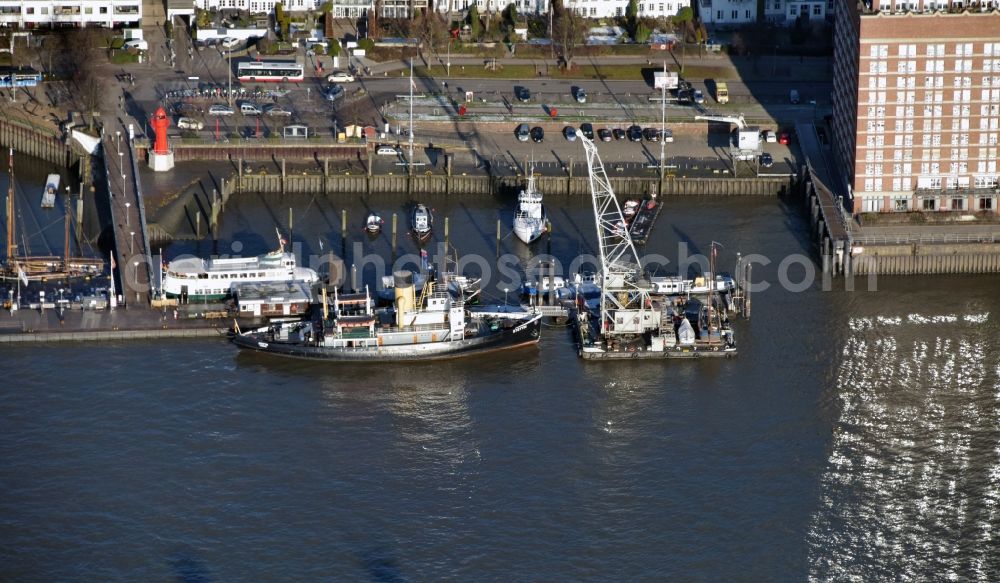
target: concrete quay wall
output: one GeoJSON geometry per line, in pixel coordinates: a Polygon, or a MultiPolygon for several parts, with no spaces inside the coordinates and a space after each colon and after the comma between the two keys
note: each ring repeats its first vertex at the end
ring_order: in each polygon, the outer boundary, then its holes
{"type": "MultiPolygon", "coordinates": [[[[234,179],[227,187],[226,198],[235,192],[294,194],[400,194],[489,195],[515,193],[523,187],[524,178],[505,176],[390,175],[259,175],[245,174],[234,179]]],[[[789,193],[794,186],[794,181],[786,178],[666,178],[661,182],[657,177],[610,177],[611,184],[617,194],[625,196],[641,196],[649,194],[696,196],[704,195],[723,196],[774,196],[789,193]]],[[[542,176],[537,178],[537,188],[548,194],[590,196],[589,180],[585,177],[562,177],[542,176]]]]}
{"type": "Polygon", "coordinates": [[[861,275],[972,274],[981,273],[1000,273],[1000,244],[982,243],[948,244],[926,244],[915,243],[909,244],[865,246],[860,254],[855,255],[852,259],[854,274],[861,275]]]}

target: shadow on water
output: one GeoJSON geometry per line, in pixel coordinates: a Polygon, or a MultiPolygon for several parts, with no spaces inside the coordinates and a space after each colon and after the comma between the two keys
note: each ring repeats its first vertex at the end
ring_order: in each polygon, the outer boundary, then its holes
{"type": "Polygon", "coordinates": [[[388,583],[400,583],[408,580],[402,573],[400,568],[394,559],[391,552],[385,548],[376,547],[359,552],[359,563],[365,570],[372,581],[388,583]]]}
{"type": "Polygon", "coordinates": [[[208,583],[213,580],[208,569],[200,560],[185,553],[177,553],[169,559],[170,565],[173,572],[175,581],[179,583],[208,583]]]}

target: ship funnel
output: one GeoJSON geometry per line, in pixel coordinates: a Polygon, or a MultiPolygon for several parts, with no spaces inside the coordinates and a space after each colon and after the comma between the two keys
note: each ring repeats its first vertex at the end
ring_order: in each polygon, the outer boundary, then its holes
{"type": "Polygon", "coordinates": [[[405,314],[414,310],[414,282],[413,273],[408,270],[401,270],[393,273],[394,282],[396,319],[397,326],[401,327],[405,325],[405,314]]]}

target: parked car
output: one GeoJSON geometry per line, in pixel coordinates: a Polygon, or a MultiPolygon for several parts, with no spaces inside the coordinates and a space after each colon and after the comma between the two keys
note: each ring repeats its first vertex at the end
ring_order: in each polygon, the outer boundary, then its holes
{"type": "Polygon", "coordinates": [[[355,77],[347,72],[337,70],[333,72],[327,76],[327,83],[351,82],[355,82],[355,77]]]}
{"type": "Polygon", "coordinates": [[[521,124],[516,127],[515,134],[518,140],[522,142],[528,142],[530,135],[530,130],[528,124],[521,124]]]}
{"type": "Polygon", "coordinates": [[[325,91],[324,95],[327,100],[332,102],[337,100],[343,97],[345,93],[343,86],[337,85],[332,85],[325,91]]]}
{"type": "Polygon", "coordinates": [[[798,90],[792,89],[789,94],[790,104],[800,104],[800,96],[798,90]]]}
{"type": "Polygon", "coordinates": [[[778,138],[778,142],[783,145],[789,145],[790,143],[790,134],[787,132],[782,132],[778,138]]]}
{"type": "Polygon", "coordinates": [[[760,158],[760,163],[763,167],[767,168],[771,168],[773,165],[773,156],[769,153],[763,153],[760,158]]]}
{"type": "Polygon", "coordinates": [[[598,130],[597,134],[600,140],[604,142],[608,142],[612,141],[612,131],[606,128],[602,128],[598,130]]]}
{"type": "Polygon", "coordinates": [[[235,113],[233,109],[226,105],[220,104],[215,104],[210,107],[208,111],[209,115],[225,116],[232,115],[235,113]]]}
{"type": "Polygon", "coordinates": [[[173,108],[175,113],[179,114],[192,113],[199,113],[203,111],[199,106],[193,103],[179,102],[175,103],[173,108]]]}
{"type": "Polygon", "coordinates": [[[626,133],[624,129],[620,128],[614,128],[612,132],[613,138],[616,140],[621,140],[626,137],[626,133]]]}
{"type": "Polygon", "coordinates": [[[230,49],[235,47],[240,44],[240,40],[236,38],[232,37],[226,37],[221,40],[221,45],[225,48],[230,49]]]}
{"type": "Polygon", "coordinates": [[[594,139],[594,132],[593,127],[591,123],[583,123],[580,127],[581,132],[587,139],[592,140],[594,139]]]}
{"type": "Polygon", "coordinates": [[[528,102],[531,98],[531,94],[529,89],[525,87],[520,87],[515,89],[515,94],[518,100],[522,102],[528,102]]]}
{"type": "Polygon", "coordinates": [[[587,99],[587,93],[582,89],[577,89],[575,95],[575,100],[581,104],[586,103],[587,99]]]}
{"type": "Polygon", "coordinates": [[[123,45],[124,49],[148,50],[148,45],[147,41],[140,39],[130,39],[125,41],[123,45]]]}
{"type": "Polygon", "coordinates": [[[773,143],[777,142],[777,137],[774,131],[770,130],[764,131],[764,141],[767,143],[773,143]]]}
{"type": "Polygon", "coordinates": [[[638,142],[642,140],[643,135],[642,128],[637,125],[633,125],[628,128],[627,132],[627,136],[630,141],[634,142],[638,142]]]}
{"type": "Polygon", "coordinates": [[[240,113],[245,116],[257,116],[262,113],[260,109],[257,105],[250,103],[242,103],[240,106],[240,113]]]}
{"type": "Polygon", "coordinates": [[[201,121],[192,118],[186,117],[180,117],[177,121],[177,127],[180,129],[186,129],[199,130],[203,129],[204,125],[201,121]]]}
{"type": "Polygon", "coordinates": [[[398,155],[398,151],[395,146],[387,145],[379,145],[376,150],[376,155],[398,155]]]}
{"type": "Polygon", "coordinates": [[[704,96],[702,90],[694,90],[693,97],[694,103],[699,104],[704,104],[704,96]]]}
{"type": "Polygon", "coordinates": [[[659,130],[655,128],[646,128],[642,130],[642,134],[643,138],[647,141],[654,142],[658,142],[660,138],[659,130]]]}
{"type": "Polygon", "coordinates": [[[532,129],[530,134],[532,139],[535,143],[539,143],[543,142],[544,136],[544,132],[543,128],[537,126],[532,129]]]}
{"type": "Polygon", "coordinates": [[[667,128],[662,131],[662,138],[664,142],[669,143],[673,143],[674,139],[673,133],[671,128],[667,128]]]}
{"type": "Polygon", "coordinates": [[[272,105],[265,107],[264,112],[266,115],[274,117],[281,116],[287,117],[292,115],[292,112],[281,107],[277,105],[272,105]]]}
{"type": "Polygon", "coordinates": [[[576,135],[577,129],[571,126],[566,126],[563,131],[564,136],[567,141],[575,141],[577,136],[576,135]]]}

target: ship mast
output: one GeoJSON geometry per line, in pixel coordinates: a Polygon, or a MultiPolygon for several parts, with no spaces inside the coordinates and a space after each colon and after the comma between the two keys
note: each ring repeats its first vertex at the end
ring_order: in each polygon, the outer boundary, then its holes
{"type": "Polygon", "coordinates": [[[7,260],[10,267],[13,268],[17,253],[17,246],[15,233],[14,170],[13,166],[14,162],[13,153],[13,148],[9,148],[9,180],[6,209],[7,217],[7,240],[6,244],[7,250],[7,260]]]}

